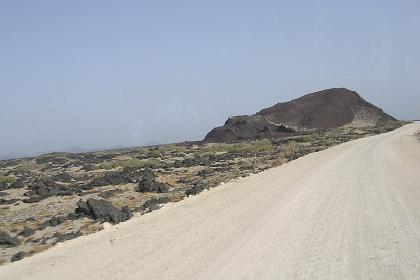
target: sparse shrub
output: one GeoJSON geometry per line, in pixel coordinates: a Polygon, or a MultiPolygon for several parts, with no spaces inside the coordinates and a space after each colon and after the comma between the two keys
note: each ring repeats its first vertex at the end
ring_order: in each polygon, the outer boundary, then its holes
{"type": "Polygon", "coordinates": [[[328,140],[324,138],[320,138],[318,141],[318,144],[324,146],[328,145],[329,143],[329,141],[328,140]]]}
{"type": "Polygon", "coordinates": [[[0,209],[0,216],[4,216],[8,214],[9,212],[9,210],[7,209],[2,208],[4,209],[0,209]]]}
{"type": "Polygon", "coordinates": [[[140,168],[149,167],[158,167],[162,165],[162,163],[159,159],[155,158],[143,159],[135,158],[131,158],[133,159],[120,160],[122,161],[106,162],[98,165],[94,165],[88,169],[92,170],[96,170],[100,169],[109,170],[121,167],[124,169],[140,168]]]}
{"type": "Polygon", "coordinates": [[[31,161],[22,161],[19,166],[14,169],[15,172],[22,172],[39,170],[43,168],[44,166],[45,165],[41,164],[31,161]]]}
{"type": "Polygon", "coordinates": [[[0,183],[6,184],[10,184],[14,182],[15,180],[15,179],[9,176],[4,175],[0,175],[0,183]]]}
{"type": "Polygon", "coordinates": [[[297,152],[299,148],[298,146],[299,146],[295,141],[291,141],[286,145],[284,146],[283,151],[284,155],[286,158],[290,158],[297,152]]]}
{"type": "Polygon", "coordinates": [[[135,159],[131,159],[125,160],[119,163],[119,166],[121,166],[124,168],[136,168],[153,167],[157,167],[161,165],[162,164],[160,160],[156,158],[145,159],[141,159],[133,158],[135,159]]]}
{"type": "Polygon", "coordinates": [[[243,142],[232,144],[223,144],[225,143],[212,144],[201,148],[199,152],[202,154],[206,154],[227,153],[225,152],[234,153],[272,153],[273,147],[271,141],[267,140],[262,140],[258,141],[253,141],[243,142]]]}
{"type": "Polygon", "coordinates": [[[302,141],[305,143],[309,143],[314,142],[317,140],[315,136],[316,135],[311,134],[309,135],[305,135],[302,137],[302,141]]]}
{"type": "Polygon", "coordinates": [[[95,170],[95,167],[96,167],[96,171],[98,169],[102,169],[109,170],[113,169],[117,167],[117,164],[112,162],[107,162],[100,164],[96,166],[94,166],[92,170],[95,170]]]}

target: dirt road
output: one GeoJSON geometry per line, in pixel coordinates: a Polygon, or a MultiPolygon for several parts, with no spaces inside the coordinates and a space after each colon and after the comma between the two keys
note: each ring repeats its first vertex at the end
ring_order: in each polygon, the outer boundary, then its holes
{"type": "Polygon", "coordinates": [[[420,142],[413,137],[414,131],[420,128],[420,123],[408,125],[389,133],[350,142],[299,159],[279,167],[216,188],[154,212],[92,235],[67,242],[37,255],[0,267],[0,279],[179,279],[420,279],[420,142]]]}

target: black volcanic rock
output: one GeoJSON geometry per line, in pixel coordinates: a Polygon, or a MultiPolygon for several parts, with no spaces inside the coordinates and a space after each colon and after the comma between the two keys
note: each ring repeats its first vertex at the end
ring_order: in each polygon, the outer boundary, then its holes
{"type": "Polygon", "coordinates": [[[140,180],[137,187],[136,186],[136,191],[141,192],[148,192],[165,193],[169,191],[169,187],[165,184],[157,181],[156,180],[154,173],[149,170],[143,175],[143,176],[140,180]]]}
{"type": "Polygon", "coordinates": [[[12,256],[11,261],[12,262],[13,262],[23,259],[26,255],[26,253],[22,251],[19,252],[12,256]]]}
{"type": "Polygon", "coordinates": [[[342,88],[333,88],[306,95],[288,102],[280,103],[265,109],[251,116],[240,116],[230,117],[223,126],[217,127],[207,134],[204,141],[209,142],[236,142],[245,139],[254,139],[269,138],[289,136],[300,132],[322,130],[340,127],[346,125],[358,127],[367,126],[378,126],[383,125],[390,121],[395,121],[396,119],[385,113],[380,108],[376,107],[363,99],[357,92],[342,88]]]}
{"type": "Polygon", "coordinates": [[[96,220],[105,221],[115,223],[119,223],[127,220],[131,218],[132,214],[127,207],[120,210],[116,209],[110,202],[103,200],[93,199],[89,198],[86,202],[80,201],[76,203],[78,207],[74,210],[78,214],[82,214],[92,218],[96,220]]]}
{"type": "Polygon", "coordinates": [[[24,201],[29,203],[38,202],[38,198],[44,199],[53,196],[57,196],[72,195],[73,191],[69,189],[65,186],[58,184],[53,180],[47,178],[35,179],[29,186],[30,190],[24,194],[31,197],[31,198],[24,201]],[[30,201],[32,199],[35,201],[30,201]]]}
{"type": "Polygon", "coordinates": [[[25,226],[19,233],[19,236],[29,237],[30,236],[36,231],[31,228],[25,226]]]}
{"type": "Polygon", "coordinates": [[[166,196],[160,196],[156,197],[153,197],[148,199],[140,206],[138,210],[146,212],[146,213],[151,212],[160,208],[160,204],[164,204],[170,202],[170,197],[166,196]]]}
{"type": "Polygon", "coordinates": [[[21,243],[14,237],[12,237],[6,232],[0,232],[0,245],[13,246],[17,246],[21,243]]]}
{"type": "Polygon", "coordinates": [[[25,180],[23,178],[19,178],[19,179],[12,183],[9,187],[9,188],[14,189],[19,189],[25,187],[25,180]]]}

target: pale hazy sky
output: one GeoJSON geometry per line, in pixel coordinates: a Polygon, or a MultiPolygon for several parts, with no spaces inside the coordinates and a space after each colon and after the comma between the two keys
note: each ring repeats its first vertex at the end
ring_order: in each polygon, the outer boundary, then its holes
{"type": "Polygon", "coordinates": [[[89,148],[110,147],[117,145],[133,146],[156,142],[162,143],[201,139],[213,127],[222,124],[229,115],[250,114],[280,101],[286,101],[310,92],[332,87],[346,87],[357,91],[368,100],[398,118],[409,119],[420,118],[420,1],[319,1],[229,1],[225,0],[199,1],[104,1],[46,1],[40,0],[26,1],[2,0],[0,6],[0,154],[15,152],[27,153],[65,149],[74,146],[89,148]]]}

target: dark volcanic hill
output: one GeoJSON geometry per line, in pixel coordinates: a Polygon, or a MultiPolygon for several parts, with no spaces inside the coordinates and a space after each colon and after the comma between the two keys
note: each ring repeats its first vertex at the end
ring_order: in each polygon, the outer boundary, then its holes
{"type": "Polygon", "coordinates": [[[379,108],[364,100],[357,92],[342,88],[334,88],[308,94],[288,102],[279,103],[271,107],[264,109],[253,115],[235,116],[228,119],[223,126],[217,127],[207,134],[204,141],[209,142],[234,142],[246,139],[254,139],[289,136],[304,131],[312,131],[329,129],[344,126],[360,127],[373,126],[380,126],[396,119],[385,113],[379,108]]]}

